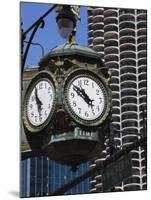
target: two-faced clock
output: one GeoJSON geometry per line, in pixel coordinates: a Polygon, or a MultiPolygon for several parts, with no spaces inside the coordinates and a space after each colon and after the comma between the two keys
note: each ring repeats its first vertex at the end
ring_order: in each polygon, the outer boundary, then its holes
{"type": "Polygon", "coordinates": [[[53,78],[53,77],[50,73],[44,72],[40,72],[39,74],[34,77],[29,85],[29,86],[25,95],[24,104],[23,120],[24,124],[28,130],[28,131],[33,132],[39,132],[41,131],[49,125],[55,109],[56,97],[56,91],[55,84],[53,78]]]}
{"type": "Polygon", "coordinates": [[[106,84],[102,77],[95,73],[90,70],[78,69],[71,73],[66,80],[64,89],[65,99],[65,107],[70,116],[78,123],[82,125],[89,126],[96,126],[103,122],[107,116],[109,112],[110,108],[110,98],[109,89],[106,84]]]}

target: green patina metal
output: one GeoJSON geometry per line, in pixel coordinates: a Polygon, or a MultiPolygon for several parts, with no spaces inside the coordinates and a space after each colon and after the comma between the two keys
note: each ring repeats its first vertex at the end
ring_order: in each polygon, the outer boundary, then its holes
{"type": "Polygon", "coordinates": [[[50,144],[51,144],[55,142],[58,142],[68,140],[78,140],[76,139],[88,140],[100,142],[100,138],[98,136],[98,131],[94,132],[85,131],[81,131],[81,129],[79,128],[75,128],[75,131],[73,132],[69,132],[56,135],[52,135],[51,138],[49,145],[50,144]]]}
{"type": "MultiPolygon", "coordinates": [[[[104,139],[106,128],[105,126],[111,103],[111,97],[110,90],[108,86],[109,77],[108,70],[104,68],[100,55],[93,50],[87,47],[74,44],[65,43],[67,44],[60,45],[54,48],[46,55],[40,60],[39,65],[38,71],[47,73],[51,73],[54,78],[54,82],[56,87],[56,105],[55,112],[50,122],[45,130],[47,130],[47,133],[41,131],[41,133],[31,133],[27,130],[25,130],[25,133],[27,140],[30,139],[30,145],[25,145],[34,151],[38,151],[39,148],[42,154],[59,163],[71,166],[74,168],[78,165],[87,161],[93,158],[99,154],[104,148],[104,139]],[[100,120],[97,125],[89,127],[89,124],[78,124],[72,117],[71,113],[68,113],[65,104],[64,90],[65,84],[68,80],[69,76],[75,72],[75,77],[78,69],[80,69],[82,73],[85,73],[85,70],[90,71],[100,77],[100,79],[103,83],[106,89],[108,94],[107,112],[102,117],[102,125],[100,120]],[[38,136],[40,140],[38,145],[38,136]],[[36,149],[32,149],[33,146],[36,149]]],[[[31,75],[31,81],[34,77],[31,75]]],[[[32,152],[33,156],[37,154],[32,152]]],[[[26,148],[26,153],[28,150],[26,148]]]]}

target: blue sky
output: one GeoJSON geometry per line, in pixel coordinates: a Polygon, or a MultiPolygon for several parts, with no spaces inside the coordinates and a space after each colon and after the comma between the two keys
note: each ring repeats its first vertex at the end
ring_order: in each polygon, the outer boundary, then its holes
{"type": "MultiPolygon", "coordinates": [[[[45,50],[45,54],[47,53],[54,47],[65,42],[65,40],[59,35],[56,22],[56,15],[55,11],[52,11],[45,19],[45,26],[43,29],[39,28],[33,40],[33,42],[35,42],[39,43],[43,46],[45,50]]],[[[21,15],[21,19],[23,23],[23,28],[25,32],[41,15],[42,15],[54,4],[42,3],[37,3],[21,2],[20,7],[21,15]]],[[[87,46],[87,7],[81,5],[80,10],[81,21],[78,21],[77,26],[77,36],[76,36],[78,45],[82,45],[87,46]]],[[[30,65],[37,65],[41,57],[42,56],[40,47],[31,45],[25,65],[25,67],[26,67],[30,65]]],[[[31,32],[27,34],[26,40],[28,41],[29,35],[30,37],[31,32]]]]}

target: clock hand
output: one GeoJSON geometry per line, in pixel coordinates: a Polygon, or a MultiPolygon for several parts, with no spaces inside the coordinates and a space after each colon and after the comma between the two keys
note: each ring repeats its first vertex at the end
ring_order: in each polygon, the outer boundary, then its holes
{"type": "Polygon", "coordinates": [[[73,86],[73,90],[76,91],[77,94],[84,99],[84,98],[83,94],[81,90],[78,86],[74,85],[73,86]]]}
{"type": "Polygon", "coordinates": [[[86,94],[85,90],[81,87],[81,91],[83,94],[85,98],[86,103],[87,101],[88,106],[91,106],[92,109],[94,105],[92,104],[94,100],[91,100],[87,94],[86,94]]]}
{"type": "Polygon", "coordinates": [[[77,94],[84,99],[84,101],[89,105],[87,106],[91,106],[92,109],[94,105],[91,103],[95,100],[91,100],[88,95],[87,95],[85,91],[81,86],[81,88],[77,87],[79,86],[73,85],[73,90],[76,91],[77,94]]]}
{"type": "Polygon", "coordinates": [[[36,102],[38,107],[38,111],[40,115],[41,113],[42,107],[41,106],[43,105],[38,96],[37,89],[35,86],[35,94],[36,102]]]}

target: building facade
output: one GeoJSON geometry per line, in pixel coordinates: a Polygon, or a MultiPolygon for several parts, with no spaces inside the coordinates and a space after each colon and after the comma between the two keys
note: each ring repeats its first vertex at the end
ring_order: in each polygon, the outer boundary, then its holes
{"type": "MultiPolygon", "coordinates": [[[[72,172],[69,167],[58,164],[51,160],[45,157],[33,157],[35,158],[30,158],[21,162],[21,197],[32,197],[45,196],[49,195],[49,193],[53,192],[57,189],[62,186],[69,181],[73,179],[77,176],[83,173],[89,168],[89,164],[88,163],[80,165],[77,171],[76,172],[72,172]]],[[[87,180],[82,182],[78,185],[70,190],[66,193],[67,195],[72,194],[80,194],[89,193],[89,180],[87,180]]]]}
{"type": "MultiPolygon", "coordinates": [[[[98,52],[103,60],[106,67],[108,67],[111,73],[111,82],[110,84],[112,92],[112,125],[121,132],[114,132],[114,143],[117,149],[121,149],[126,146],[132,143],[144,133],[143,128],[143,110],[146,110],[147,104],[147,10],[112,8],[108,8],[88,7],[88,40],[89,46],[98,52]]],[[[115,191],[142,190],[147,188],[147,179],[146,152],[143,147],[139,147],[132,151],[131,150],[133,176],[114,188],[115,191]]],[[[90,184],[90,188],[91,192],[102,192],[102,177],[99,173],[92,177],[90,184]]],[[[100,155],[97,159],[94,160],[90,166],[91,168],[109,156],[109,148],[107,147],[100,155]]]]}

